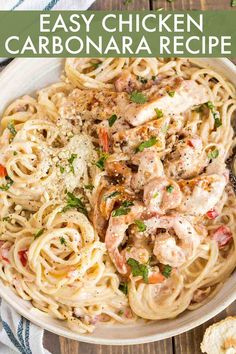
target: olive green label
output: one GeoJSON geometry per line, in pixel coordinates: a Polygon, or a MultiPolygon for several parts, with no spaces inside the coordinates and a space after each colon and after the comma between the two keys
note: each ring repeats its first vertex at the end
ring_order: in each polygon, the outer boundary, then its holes
{"type": "Polygon", "coordinates": [[[149,57],[154,56],[169,57],[173,56],[184,57],[236,57],[236,32],[235,28],[236,18],[236,11],[230,11],[145,11],[131,12],[125,11],[121,12],[117,11],[110,12],[100,11],[54,11],[50,12],[28,11],[0,11],[0,57],[110,57],[149,57]]]}

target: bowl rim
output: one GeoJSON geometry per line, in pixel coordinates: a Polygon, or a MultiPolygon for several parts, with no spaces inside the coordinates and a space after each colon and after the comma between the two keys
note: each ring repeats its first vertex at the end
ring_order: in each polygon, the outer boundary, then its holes
{"type": "MultiPolygon", "coordinates": [[[[110,345],[134,345],[148,343],[165,339],[175,336],[190,330],[202,324],[218,314],[231,304],[232,302],[236,300],[236,291],[230,292],[224,299],[221,304],[215,307],[190,323],[181,324],[178,328],[168,330],[164,333],[157,333],[136,338],[130,339],[126,338],[121,340],[118,338],[111,339],[109,338],[105,339],[87,334],[83,335],[72,331],[73,330],[60,328],[52,324],[37,318],[33,313],[24,308],[11,297],[10,298],[5,289],[9,289],[15,296],[20,297],[1,282],[2,286],[0,286],[0,296],[18,313],[36,325],[57,335],[71,339],[91,344],[110,345]]],[[[32,58],[16,58],[6,66],[0,74],[0,81],[12,71],[16,67],[23,62],[27,63],[28,60],[32,60],[32,58]]],[[[228,58],[217,58],[218,61],[221,62],[223,66],[227,67],[229,71],[234,72],[236,78],[236,67],[228,58]]],[[[216,58],[206,58],[214,60],[216,58]]]]}

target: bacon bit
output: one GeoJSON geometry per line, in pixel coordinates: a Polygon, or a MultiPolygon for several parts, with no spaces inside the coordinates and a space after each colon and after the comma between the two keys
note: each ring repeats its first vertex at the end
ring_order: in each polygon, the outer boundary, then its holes
{"type": "Polygon", "coordinates": [[[195,147],[192,141],[190,140],[188,140],[187,143],[187,145],[193,148],[195,148],[195,147]]]}
{"type": "Polygon", "coordinates": [[[21,262],[24,267],[26,266],[28,258],[27,255],[27,248],[26,250],[22,250],[18,252],[19,257],[21,262]]]}
{"type": "Polygon", "coordinates": [[[219,214],[214,208],[210,210],[206,213],[206,216],[210,219],[214,219],[219,216],[219,214]]]}
{"type": "Polygon", "coordinates": [[[6,177],[7,176],[7,172],[6,168],[2,165],[0,163],[0,177],[6,177]]]}
{"type": "Polygon", "coordinates": [[[219,248],[221,248],[225,246],[232,238],[232,233],[228,226],[222,225],[214,231],[212,235],[212,239],[216,241],[218,244],[219,248]]]}
{"type": "Polygon", "coordinates": [[[109,143],[108,134],[106,130],[102,128],[102,129],[99,130],[99,142],[102,147],[104,152],[108,153],[109,151],[109,143]]]}

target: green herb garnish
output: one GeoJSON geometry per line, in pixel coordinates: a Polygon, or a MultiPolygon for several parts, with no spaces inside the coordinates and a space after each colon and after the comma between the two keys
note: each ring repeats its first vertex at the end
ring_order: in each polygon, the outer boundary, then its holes
{"type": "Polygon", "coordinates": [[[125,207],[129,207],[134,205],[135,204],[131,201],[127,200],[123,202],[122,203],[121,205],[125,207]]]}
{"type": "Polygon", "coordinates": [[[96,69],[100,66],[101,62],[97,63],[90,62],[91,65],[96,69]]]}
{"type": "Polygon", "coordinates": [[[148,266],[144,264],[139,263],[138,261],[132,258],[129,258],[127,262],[128,265],[130,265],[133,277],[134,276],[142,276],[143,280],[147,283],[148,283],[148,266]]]}
{"type": "Polygon", "coordinates": [[[152,198],[157,198],[159,194],[157,191],[156,193],[154,193],[152,198]]]}
{"type": "Polygon", "coordinates": [[[156,80],[157,76],[152,76],[152,78],[151,78],[154,82],[156,80]]]}
{"type": "Polygon", "coordinates": [[[15,136],[17,134],[17,130],[16,132],[14,121],[10,121],[9,123],[8,121],[7,127],[12,135],[15,136]]]}
{"type": "Polygon", "coordinates": [[[92,190],[91,191],[94,189],[94,185],[90,184],[86,185],[84,185],[84,188],[88,190],[92,190]]]}
{"type": "Polygon", "coordinates": [[[112,217],[122,216],[123,215],[127,215],[131,210],[130,206],[134,205],[135,204],[131,201],[126,201],[122,202],[122,203],[120,207],[114,210],[113,211],[111,215],[112,215],[112,217]]]}
{"type": "Polygon", "coordinates": [[[66,241],[64,237],[60,237],[60,242],[62,245],[66,245],[66,241]]]}
{"type": "Polygon", "coordinates": [[[170,265],[165,265],[162,271],[162,275],[163,274],[165,278],[169,278],[171,276],[172,268],[170,265]]]}
{"type": "Polygon", "coordinates": [[[96,166],[102,170],[104,170],[104,168],[105,162],[109,155],[107,153],[103,153],[101,157],[99,159],[95,164],[96,166]]]}
{"type": "Polygon", "coordinates": [[[151,147],[157,143],[157,141],[156,137],[152,137],[148,140],[143,142],[136,148],[135,152],[143,152],[145,148],[147,148],[151,147]]]}
{"type": "Polygon", "coordinates": [[[128,283],[120,283],[119,288],[120,292],[121,290],[126,296],[128,293],[128,283]]]}
{"type": "Polygon", "coordinates": [[[167,92],[170,97],[174,97],[175,93],[175,91],[169,91],[167,92]]]}
{"type": "Polygon", "coordinates": [[[10,221],[10,217],[9,216],[3,217],[2,221],[3,220],[4,221],[10,221]]]}
{"type": "Polygon", "coordinates": [[[116,114],[114,114],[108,119],[109,127],[112,127],[115,122],[118,118],[116,114]]]}
{"type": "Polygon", "coordinates": [[[118,313],[119,316],[121,316],[125,313],[124,312],[123,310],[119,310],[118,313]]]}
{"type": "Polygon", "coordinates": [[[106,200],[110,198],[112,198],[120,194],[120,192],[116,191],[112,192],[111,194],[107,195],[104,196],[104,200],[106,200]]]}
{"type": "Polygon", "coordinates": [[[163,113],[162,110],[161,110],[157,108],[153,109],[155,110],[157,118],[159,118],[163,117],[163,113]]]}
{"type": "Polygon", "coordinates": [[[149,81],[147,79],[141,76],[137,76],[137,80],[141,82],[143,84],[145,84],[149,81]]]}
{"type": "Polygon", "coordinates": [[[80,212],[87,216],[88,214],[88,213],[84,204],[81,200],[80,198],[76,197],[73,193],[69,192],[67,192],[67,205],[62,209],[63,213],[72,208],[75,208],[80,212]]]}
{"type": "Polygon", "coordinates": [[[68,161],[70,165],[70,171],[74,174],[75,173],[73,164],[78,155],[76,154],[72,154],[68,160],[68,161]]]}
{"type": "Polygon", "coordinates": [[[10,188],[13,183],[13,180],[8,176],[5,177],[5,178],[7,182],[5,185],[1,185],[0,188],[0,190],[5,191],[6,191],[10,188]]]}
{"type": "Polygon", "coordinates": [[[222,125],[222,122],[219,116],[219,113],[217,112],[213,112],[214,124],[214,128],[216,129],[222,125]]]}
{"type": "Polygon", "coordinates": [[[60,166],[60,172],[63,174],[65,172],[65,168],[62,166],[60,166]]]}
{"type": "Polygon", "coordinates": [[[135,224],[137,225],[139,232],[144,232],[147,228],[147,227],[143,221],[141,220],[135,220],[135,224]]]}
{"type": "Polygon", "coordinates": [[[35,239],[39,237],[43,234],[45,229],[43,228],[41,229],[35,233],[34,237],[35,239]]]}
{"type": "Polygon", "coordinates": [[[174,186],[170,185],[166,187],[166,189],[168,193],[172,193],[174,189],[174,186]]]}
{"type": "Polygon", "coordinates": [[[205,105],[211,112],[212,112],[214,120],[214,129],[216,129],[222,125],[222,122],[219,115],[219,112],[215,110],[215,108],[212,102],[210,101],[206,102],[203,106],[205,105]]]}
{"type": "Polygon", "coordinates": [[[17,151],[14,151],[13,154],[15,157],[17,155],[17,151]]]}
{"type": "Polygon", "coordinates": [[[143,104],[147,102],[147,97],[143,94],[142,93],[137,91],[133,91],[130,96],[130,100],[135,103],[139,104],[143,104]]]}
{"type": "Polygon", "coordinates": [[[219,150],[217,149],[215,149],[211,151],[208,153],[208,158],[210,159],[214,159],[218,157],[219,155],[219,150]]]}

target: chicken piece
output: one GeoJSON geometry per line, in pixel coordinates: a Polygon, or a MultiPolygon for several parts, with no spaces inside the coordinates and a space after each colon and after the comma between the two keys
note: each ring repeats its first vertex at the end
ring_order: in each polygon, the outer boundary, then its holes
{"type": "Polygon", "coordinates": [[[154,149],[150,148],[145,150],[134,155],[131,160],[133,164],[138,166],[138,170],[137,173],[133,173],[133,175],[131,181],[131,186],[135,191],[139,191],[140,190],[152,179],[156,177],[159,177],[164,175],[164,171],[162,162],[154,149]]]}
{"type": "Polygon", "coordinates": [[[158,75],[158,77],[153,77],[150,79],[146,79],[145,77],[137,76],[132,73],[128,70],[124,70],[120,76],[115,80],[114,84],[116,91],[121,92],[125,92],[123,91],[130,93],[135,90],[141,91],[149,88],[153,85],[159,83],[162,78],[162,76],[158,75]]]}
{"type": "Polygon", "coordinates": [[[206,155],[203,149],[202,140],[197,136],[192,137],[183,139],[179,141],[175,147],[174,151],[167,155],[164,166],[167,175],[171,178],[176,178],[174,179],[183,178],[191,178],[197,176],[201,172],[208,162],[206,155]]]}
{"type": "Polygon", "coordinates": [[[226,177],[215,174],[211,175],[207,175],[199,176],[191,180],[182,180],[178,182],[180,188],[183,196],[182,202],[178,208],[178,211],[189,214],[194,215],[204,215],[215,206],[220,199],[223,193],[225,187],[227,183],[226,177]]]}
{"type": "Polygon", "coordinates": [[[193,105],[197,105],[208,101],[208,96],[205,87],[190,80],[184,80],[180,78],[164,79],[157,85],[152,85],[151,88],[145,90],[140,93],[146,103],[134,102],[133,96],[125,92],[113,92],[106,90],[101,91],[95,90],[89,90],[74,89],[70,95],[62,100],[61,106],[59,109],[59,113],[62,118],[75,120],[79,117],[83,119],[106,120],[115,114],[119,118],[123,118],[129,123],[134,126],[140,125],[150,120],[156,116],[155,108],[157,108],[167,114],[177,114],[190,109],[193,105]]]}
{"type": "Polygon", "coordinates": [[[119,147],[123,152],[128,153],[135,152],[136,149],[142,151],[142,147],[139,145],[148,141],[152,138],[156,137],[156,141],[154,145],[157,151],[162,151],[165,147],[165,139],[166,133],[168,129],[169,117],[164,117],[162,118],[153,120],[142,125],[138,127],[126,130],[124,129],[120,131],[113,135],[113,139],[114,143],[113,145],[115,149],[119,147]]]}
{"type": "Polygon", "coordinates": [[[201,352],[209,354],[236,354],[236,317],[228,317],[221,321],[210,326],[206,331],[204,335],[203,340],[201,344],[201,352]]]}
{"type": "Polygon", "coordinates": [[[189,80],[184,80],[180,78],[173,78],[169,79],[165,79],[161,81],[160,85],[154,85],[149,89],[142,92],[143,95],[147,98],[147,102],[143,104],[132,103],[127,108],[125,115],[127,121],[133,126],[137,126],[148,121],[154,116],[153,111],[157,108],[167,115],[172,114],[179,114],[190,109],[192,106],[202,104],[208,101],[208,94],[206,88],[202,85],[197,84],[195,81],[189,80]]]}

